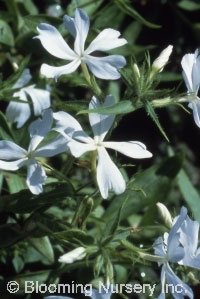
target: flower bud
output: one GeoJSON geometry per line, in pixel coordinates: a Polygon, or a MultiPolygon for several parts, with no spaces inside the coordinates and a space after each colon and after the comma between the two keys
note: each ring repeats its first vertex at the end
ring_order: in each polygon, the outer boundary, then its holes
{"type": "Polygon", "coordinates": [[[133,65],[133,71],[136,78],[139,79],[140,77],[140,72],[137,64],[135,62],[133,65]]]}
{"type": "Polygon", "coordinates": [[[173,223],[171,215],[167,208],[164,204],[158,202],[156,205],[157,205],[159,213],[163,220],[165,225],[169,228],[171,228],[173,223]]]}
{"type": "Polygon", "coordinates": [[[169,59],[170,54],[171,55],[173,47],[174,46],[170,45],[168,47],[163,50],[160,54],[157,59],[155,59],[152,65],[152,72],[160,72],[162,71],[164,67],[167,63],[169,59]]]}
{"type": "Polygon", "coordinates": [[[79,260],[83,259],[86,255],[85,248],[83,247],[79,247],[59,257],[58,261],[62,263],[70,264],[78,260],[79,260]]]}

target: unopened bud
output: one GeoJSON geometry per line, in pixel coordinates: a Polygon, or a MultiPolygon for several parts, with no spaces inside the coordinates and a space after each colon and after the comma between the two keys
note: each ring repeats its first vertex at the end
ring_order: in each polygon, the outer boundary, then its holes
{"type": "Polygon", "coordinates": [[[173,223],[171,215],[169,211],[165,205],[161,203],[158,202],[156,205],[157,205],[159,213],[163,220],[165,225],[169,228],[171,228],[173,223]]]}
{"type": "Polygon", "coordinates": [[[83,259],[86,255],[86,252],[84,247],[79,247],[65,254],[60,257],[59,257],[58,261],[62,263],[70,264],[78,260],[79,260],[83,259]]]}
{"type": "Polygon", "coordinates": [[[170,45],[168,47],[163,50],[160,54],[157,59],[155,59],[152,65],[152,72],[160,72],[162,71],[164,67],[167,63],[172,52],[173,47],[174,46],[170,45]]]}
{"type": "Polygon", "coordinates": [[[140,77],[140,72],[137,64],[135,62],[133,65],[133,71],[136,78],[139,79],[140,77]]]}

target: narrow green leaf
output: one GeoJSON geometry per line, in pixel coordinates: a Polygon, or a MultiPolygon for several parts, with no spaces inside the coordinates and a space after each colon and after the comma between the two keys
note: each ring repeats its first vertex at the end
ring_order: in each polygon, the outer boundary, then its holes
{"type": "Polygon", "coordinates": [[[6,140],[10,140],[13,141],[14,139],[13,133],[12,132],[7,122],[7,120],[4,114],[0,111],[0,139],[6,140]]]}
{"type": "Polygon", "coordinates": [[[47,258],[50,263],[54,263],[54,252],[50,241],[48,237],[49,236],[44,236],[46,237],[38,238],[30,238],[28,239],[32,246],[38,251],[46,258],[47,258]]]}
{"type": "Polygon", "coordinates": [[[2,43],[12,47],[14,46],[14,37],[12,31],[10,27],[5,21],[1,20],[0,21],[0,43],[2,43]]]}
{"type": "Polygon", "coordinates": [[[134,106],[133,106],[131,101],[127,100],[125,100],[108,107],[95,109],[89,110],[90,109],[84,110],[83,110],[77,113],[79,116],[79,114],[92,113],[109,114],[126,114],[131,112],[135,110],[134,106]]]}
{"type": "Polygon", "coordinates": [[[121,10],[125,13],[129,15],[139,22],[148,27],[156,29],[158,29],[162,27],[159,25],[154,24],[144,19],[134,8],[129,5],[130,2],[129,1],[121,0],[114,0],[115,3],[119,8],[121,10]]]}
{"type": "Polygon", "coordinates": [[[68,112],[71,111],[80,112],[80,110],[85,110],[87,109],[89,104],[88,101],[80,100],[73,100],[75,101],[58,102],[56,102],[53,106],[53,107],[61,109],[68,112]]]}
{"type": "Polygon", "coordinates": [[[25,180],[16,174],[12,173],[6,173],[4,176],[8,186],[9,192],[12,194],[18,192],[22,190],[26,187],[25,182],[25,180]]]}
{"type": "Polygon", "coordinates": [[[200,9],[200,5],[199,1],[197,2],[198,1],[188,0],[183,0],[179,2],[178,1],[177,6],[180,7],[182,9],[189,11],[195,11],[200,9]]]}
{"type": "Polygon", "coordinates": [[[55,236],[59,239],[63,241],[73,243],[78,245],[85,244],[89,245],[94,244],[94,240],[92,236],[91,236],[85,232],[81,230],[77,229],[70,229],[66,231],[57,232],[59,233],[54,233],[55,236]]]}
{"type": "Polygon", "coordinates": [[[157,115],[156,114],[154,109],[152,105],[148,100],[144,100],[143,103],[144,103],[144,107],[146,111],[150,116],[155,123],[162,134],[169,143],[169,140],[161,125],[157,115]]]}
{"type": "Polygon", "coordinates": [[[184,199],[187,203],[193,213],[195,219],[200,222],[200,212],[199,214],[200,208],[200,195],[196,189],[195,189],[190,180],[188,176],[184,170],[183,169],[179,172],[178,177],[178,185],[182,194],[184,199]]]}
{"type": "Polygon", "coordinates": [[[61,201],[65,199],[69,196],[73,196],[73,188],[71,184],[69,183],[52,183],[44,186],[44,192],[38,195],[34,195],[28,190],[23,190],[17,193],[10,195],[3,196],[1,197],[0,206],[0,210],[10,211],[16,213],[29,213],[34,211],[40,208],[47,208],[52,205],[55,205],[56,203],[61,201]]]}

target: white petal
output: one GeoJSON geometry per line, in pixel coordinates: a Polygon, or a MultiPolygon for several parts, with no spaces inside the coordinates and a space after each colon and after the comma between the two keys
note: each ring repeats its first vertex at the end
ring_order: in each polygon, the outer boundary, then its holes
{"type": "Polygon", "coordinates": [[[28,69],[24,69],[24,70],[21,76],[20,77],[13,86],[12,88],[14,89],[17,88],[21,88],[25,86],[31,79],[32,77],[30,73],[30,70],[28,69]]]}
{"type": "Polygon", "coordinates": [[[173,235],[173,239],[169,244],[167,249],[168,255],[168,259],[170,262],[174,262],[174,263],[179,261],[183,259],[185,253],[184,252],[184,248],[179,246],[180,242],[180,235],[181,234],[177,233],[173,235]]]}
{"type": "Polygon", "coordinates": [[[51,128],[53,121],[53,114],[51,109],[50,108],[46,110],[45,110],[43,115],[43,119],[39,118],[33,122],[31,124],[29,127],[29,132],[32,139],[29,145],[29,151],[32,151],[36,149],[36,148],[43,139],[47,133],[51,130],[51,128]]]}
{"type": "Polygon", "coordinates": [[[112,55],[104,57],[95,57],[88,55],[87,55],[85,59],[85,62],[88,66],[90,70],[97,78],[109,80],[115,80],[120,78],[120,74],[118,70],[126,65],[126,61],[124,57],[120,55],[112,55]]]}
{"type": "Polygon", "coordinates": [[[63,38],[57,29],[53,26],[48,24],[42,23],[37,27],[39,34],[39,35],[33,38],[41,39],[40,40],[43,46],[48,52],[56,57],[67,60],[72,60],[76,58],[78,56],[70,48],[64,40],[63,38]]]}
{"type": "MultiPolygon", "coordinates": [[[[115,115],[109,114],[110,115],[95,113],[89,113],[89,118],[90,124],[92,128],[95,138],[95,140],[103,141],[104,138],[107,133],[111,127],[114,121],[115,117],[115,115]]],[[[89,105],[89,109],[95,109],[112,106],[114,103],[115,105],[115,101],[113,96],[109,95],[110,96],[107,96],[104,103],[102,104],[100,104],[100,103],[96,97],[94,95],[92,98],[89,105]]]]}
{"type": "Polygon", "coordinates": [[[31,110],[29,104],[28,102],[27,104],[27,97],[24,91],[24,89],[20,89],[22,90],[13,94],[14,97],[19,97],[21,101],[22,100],[26,102],[24,103],[14,102],[11,101],[8,106],[6,110],[6,116],[11,123],[17,123],[17,128],[21,128],[24,124],[29,118],[31,114],[31,110]]]}
{"type": "Polygon", "coordinates": [[[77,69],[80,64],[81,63],[79,59],[76,59],[74,60],[68,64],[64,65],[65,66],[60,66],[56,67],[45,64],[42,64],[40,72],[41,72],[41,74],[48,78],[55,78],[56,81],[61,75],[63,75],[68,74],[73,72],[77,69]]]}
{"type": "Polygon", "coordinates": [[[39,148],[35,151],[35,157],[50,157],[54,156],[58,154],[69,150],[67,143],[66,138],[65,139],[62,135],[58,136],[51,142],[46,145],[39,148]]]}
{"type": "Polygon", "coordinates": [[[194,54],[186,54],[182,59],[181,63],[183,70],[183,75],[185,83],[189,92],[194,92],[197,94],[200,82],[200,71],[199,69],[200,65],[199,58],[197,58],[198,54],[198,50],[196,50],[194,54]]]}
{"type": "Polygon", "coordinates": [[[78,247],[73,250],[59,257],[58,261],[62,263],[70,264],[78,260],[82,260],[86,255],[86,252],[84,247],[78,247]]]}
{"type": "MultiPolygon", "coordinates": [[[[161,272],[161,282],[162,290],[164,290],[166,276],[165,278],[165,266],[163,266],[161,272]]],[[[158,298],[156,299],[165,299],[165,293],[161,291],[161,292],[158,298]]]]}
{"type": "Polygon", "coordinates": [[[192,102],[188,105],[193,111],[193,117],[196,124],[200,129],[200,100],[198,97],[198,102],[192,102]]]}
{"type": "Polygon", "coordinates": [[[163,239],[164,238],[161,237],[157,238],[155,242],[154,242],[152,246],[153,246],[155,255],[163,257],[167,256],[166,255],[166,251],[164,245],[163,239]]]}
{"type": "Polygon", "coordinates": [[[25,157],[27,153],[28,152],[13,142],[11,141],[3,140],[1,141],[0,142],[0,159],[7,160],[11,160],[20,159],[25,157]]]}
{"type": "Polygon", "coordinates": [[[117,38],[120,36],[120,32],[116,30],[112,29],[108,28],[110,29],[105,29],[99,33],[97,37],[93,40],[87,49],[86,48],[85,54],[89,54],[93,52],[94,51],[105,51],[110,50],[124,45],[128,42],[123,38],[117,38]]]}
{"type": "Polygon", "coordinates": [[[16,161],[4,161],[0,160],[0,169],[4,170],[8,170],[13,171],[17,170],[23,166],[27,160],[27,158],[22,158],[24,159],[20,159],[16,161]]]}
{"type": "Polygon", "coordinates": [[[88,144],[79,142],[75,140],[72,140],[67,143],[69,144],[67,144],[70,150],[72,155],[75,157],[79,157],[85,153],[87,152],[96,150],[96,146],[93,144],[88,144]]]}
{"type": "Polygon", "coordinates": [[[36,88],[30,87],[26,87],[28,88],[24,88],[24,90],[31,98],[33,102],[34,113],[36,116],[41,114],[41,112],[45,109],[49,108],[51,103],[50,102],[50,93],[49,91],[36,88]]]}
{"type": "Polygon", "coordinates": [[[46,179],[46,175],[44,169],[39,165],[35,159],[32,159],[28,161],[27,175],[27,179],[26,182],[29,188],[32,193],[37,195],[43,191],[43,187],[42,186],[44,183],[46,179]]]}
{"type": "Polygon", "coordinates": [[[110,148],[115,150],[129,157],[137,159],[145,158],[149,158],[153,156],[152,155],[148,150],[147,152],[146,147],[143,143],[136,141],[130,141],[128,142],[103,142],[103,144],[106,148],[110,148]]]}
{"type": "Polygon", "coordinates": [[[53,116],[56,121],[56,128],[55,126],[54,130],[60,133],[68,140],[69,140],[73,137],[72,136],[83,142],[88,143],[92,142],[92,140],[83,130],[81,126],[77,120],[74,117],[67,113],[62,111],[54,113],[53,112],[53,116]]]}
{"type": "Polygon", "coordinates": [[[76,30],[74,22],[74,18],[69,17],[68,15],[64,15],[64,25],[65,27],[75,39],[76,36],[76,30]]]}
{"type": "Polygon", "coordinates": [[[120,194],[124,192],[126,187],[126,185],[122,175],[116,165],[112,161],[104,147],[99,147],[97,148],[98,152],[98,156],[97,173],[97,180],[101,195],[105,200],[108,196],[108,192],[109,190],[113,190],[115,194],[120,194]]]}
{"type": "Polygon", "coordinates": [[[184,298],[184,295],[190,298],[191,299],[195,298],[194,297],[192,289],[186,284],[177,276],[175,274],[169,265],[170,264],[166,264],[164,267],[165,271],[166,279],[170,290],[172,294],[176,299],[180,299],[184,298]],[[175,287],[173,288],[172,289],[172,284],[175,287]]]}
{"type": "Polygon", "coordinates": [[[75,16],[74,23],[76,30],[76,36],[74,45],[74,49],[77,54],[80,55],[84,53],[84,49],[85,41],[87,37],[89,29],[90,22],[86,12],[81,9],[77,8],[75,12],[75,16]]]}

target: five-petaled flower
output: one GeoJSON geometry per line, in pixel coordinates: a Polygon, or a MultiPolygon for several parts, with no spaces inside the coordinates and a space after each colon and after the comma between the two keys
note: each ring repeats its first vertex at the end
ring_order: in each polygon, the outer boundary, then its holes
{"type": "MultiPolygon", "coordinates": [[[[108,196],[108,191],[111,189],[117,194],[123,193],[126,186],[124,179],[121,173],[109,156],[105,148],[113,149],[129,157],[137,159],[144,158],[149,158],[153,155],[148,151],[143,143],[137,141],[121,142],[113,142],[103,141],[114,121],[116,115],[110,114],[89,113],[89,119],[94,135],[94,139],[88,136],[83,130],[80,124],[72,116],[67,113],[61,111],[54,114],[54,118],[58,121],[55,130],[61,133],[67,140],[69,149],[74,157],[79,157],[83,154],[90,151],[97,151],[98,155],[97,174],[97,181],[102,197],[106,199],[108,196]]],[[[95,109],[112,106],[115,102],[113,96],[107,96],[103,105],[99,103],[98,99],[94,95],[89,105],[89,109],[95,109]]]]}
{"type": "Polygon", "coordinates": [[[81,9],[77,8],[75,12],[75,18],[72,18],[66,15],[64,17],[64,23],[65,27],[75,39],[74,46],[74,50],[71,49],[65,41],[57,29],[53,26],[42,22],[37,28],[39,35],[34,38],[39,38],[43,46],[50,54],[62,59],[72,61],[65,65],[57,67],[46,65],[48,64],[42,64],[41,69],[41,73],[48,78],[57,78],[64,74],[68,74],[73,72],[78,68],[81,63],[85,63],[96,77],[103,79],[116,79],[120,78],[119,69],[125,66],[126,62],[125,58],[120,55],[111,55],[103,57],[97,57],[89,55],[93,52],[98,51],[107,51],[122,46],[128,42],[123,38],[119,38],[120,32],[109,28],[102,31],[98,35],[85,50],[85,42],[88,34],[90,21],[86,13],[81,9]]]}
{"type": "Polygon", "coordinates": [[[181,280],[173,271],[168,262],[177,263],[184,259],[185,252],[184,248],[180,246],[180,233],[179,231],[186,218],[187,214],[187,209],[182,206],[180,214],[175,220],[174,218],[174,223],[169,233],[164,233],[164,238],[160,237],[154,242],[153,246],[155,250],[155,254],[163,258],[162,263],[160,260],[159,265],[162,264],[161,277],[162,290],[160,295],[159,295],[158,299],[165,299],[165,280],[167,280],[168,286],[171,293],[173,297],[177,299],[181,299],[187,296],[191,299],[193,299],[193,293],[192,289],[181,280]]]}
{"type": "Polygon", "coordinates": [[[20,100],[26,102],[24,103],[23,103],[11,101],[8,106],[6,110],[6,115],[8,119],[11,123],[17,123],[17,128],[21,128],[31,115],[31,110],[30,106],[28,102],[28,96],[32,100],[34,113],[36,117],[37,116],[41,114],[43,110],[44,110],[50,107],[50,92],[46,90],[40,89],[35,87],[35,85],[31,85],[25,86],[31,79],[32,77],[30,73],[29,69],[25,69],[21,76],[13,86],[12,88],[15,89],[19,88],[20,90],[15,92],[12,97],[19,97],[20,100]]]}
{"type": "Polygon", "coordinates": [[[26,183],[30,190],[34,194],[40,194],[43,190],[42,185],[44,184],[46,177],[45,170],[37,159],[39,157],[51,157],[68,150],[65,138],[60,135],[52,141],[46,145],[39,147],[40,143],[41,143],[45,136],[51,129],[53,118],[51,109],[50,108],[44,111],[43,119],[38,119],[32,123],[29,127],[29,131],[31,140],[27,151],[13,142],[4,140],[0,141],[0,169],[5,170],[11,171],[15,171],[22,167],[23,165],[27,164],[27,176],[26,183]]]}
{"type": "Polygon", "coordinates": [[[194,120],[197,126],[200,127],[200,98],[197,96],[199,88],[200,80],[200,56],[197,55],[199,54],[198,49],[197,49],[194,54],[187,54],[183,56],[181,63],[183,70],[183,72],[182,72],[185,83],[188,90],[189,97],[188,98],[191,102],[188,106],[193,110],[193,114],[194,120]]]}

